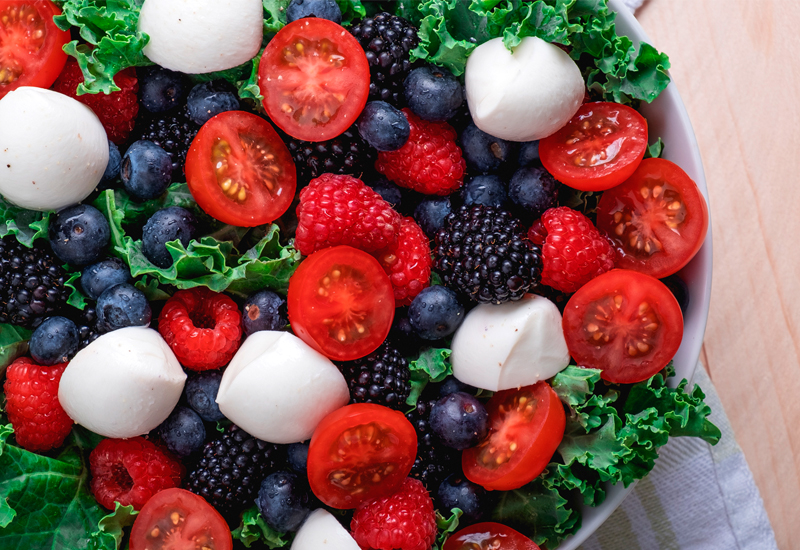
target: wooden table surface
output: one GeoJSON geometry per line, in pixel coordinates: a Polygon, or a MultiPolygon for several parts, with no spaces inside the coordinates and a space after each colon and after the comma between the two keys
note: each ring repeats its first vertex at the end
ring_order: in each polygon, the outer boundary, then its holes
{"type": "Polygon", "coordinates": [[[670,55],[674,80],[688,110],[699,144],[709,188],[714,250],[711,308],[702,355],[758,485],[780,549],[800,549],[800,244],[800,101],[800,2],[793,0],[650,0],[636,14],[655,47],[670,55]]]}

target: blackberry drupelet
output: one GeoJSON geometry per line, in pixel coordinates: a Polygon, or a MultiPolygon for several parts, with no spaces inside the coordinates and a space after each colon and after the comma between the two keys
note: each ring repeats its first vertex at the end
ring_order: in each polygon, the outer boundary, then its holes
{"type": "Polygon", "coordinates": [[[354,175],[359,178],[365,167],[372,167],[377,157],[377,151],[363,140],[355,126],[351,126],[344,133],[328,141],[316,142],[310,142],[287,138],[285,142],[296,164],[298,180],[298,188],[307,185],[309,181],[325,173],[354,175]]]}
{"type": "Polygon", "coordinates": [[[73,316],[73,320],[76,324],[80,340],[78,350],[83,349],[99,337],[100,334],[97,327],[97,316],[95,308],[88,305],[77,315],[73,316]]]}
{"type": "Polygon", "coordinates": [[[364,19],[351,27],[350,31],[360,43],[365,52],[370,68],[370,100],[381,100],[389,102],[399,108],[405,104],[403,84],[412,67],[409,52],[419,44],[417,30],[408,20],[383,12],[364,19]]]}
{"type": "Polygon", "coordinates": [[[65,304],[68,294],[65,290],[66,273],[49,249],[40,242],[35,243],[33,248],[28,248],[19,243],[13,235],[0,239],[0,323],[8,323],[28,328],[34,328],[41,324],[44,318],[56,312],[65,304]]]}
{"type": "Polygon", "coordinates": [[[185,161],[188,150],[200,127],[189,118],[187,106],[182,106],[164,113],[154,114],[149,117],[141,117],[130,141],[148,140],[163,148],[169,155],[172,162],[172,182],[185,181],[184,170],[185,161]]]}
{"type": "Polygon", "coordinates": [[[348,384],[351,397],[351,403],[373,403],[383,405],[398,410],[403,410],[408,407],[405,403],[410,391],[408,363],[400,352],[386,342],[365,358],[340,363],[340,368],[348,384]]]}
{"type": "Polygon", "coordinates": [[[432,390],[426,392],[418,401],[415,409],[405,415],[417,431],[418,443],[417,457],[409,475],[421,481],[430,492],[435,492],[443,480],[451,474],[456,473],[461,474],[461,459],[460,452],[445,446],[434,433],[430,426],[429,421],[430,412],[437,400],[437,392],[432,390]]]}
{"type": "Polygon", "coordinates": [[[526,228],[507,211],[481,205],[465,206],[447,216],[444,228],[437,233],[434,253],[435,269],[441,276],[446,286],[463,294],[480,303],[500,303],[519,299],[538,285],[541,277],[542,265],[540,248],[528,239],[526,228]]]}
{"type": "Polygon", "coordinates": [[[206,444],[202,451],[202,457],[188,476],[187,488],[205,499],[211,504],[224,516],[234,516],[253,504],[262,482],[268,475],[285,464],[285,447],[268,443],[251,436],[233,424],[222,436],[206,444]]]}

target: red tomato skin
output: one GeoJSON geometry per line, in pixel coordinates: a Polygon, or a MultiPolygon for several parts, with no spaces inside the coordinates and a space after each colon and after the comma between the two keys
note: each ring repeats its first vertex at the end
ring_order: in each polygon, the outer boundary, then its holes
{"type": "Polygon", "coordinates": [[[28,86],[44,88],[49,88],[55,81],[65,66],[67,59],[67,55],[62,48],[70,41],[71,37],[69,31],[64,31],[58,28],[53,21],[53,17],[62,13],[60,9],[51,0],[7,0],[0,4],[0,10],[4,9],[10,5],[33,5],[44,22],[47,35],[42,48],[45,52],[44,58],[33,74],[29,75],[27,70],[23,72],[20,78],[10,84],[0,85],[0,99],[10,92],[22,86],[28,86]]]}
{"type": "Polygon", "coordinates": [[[487,404],[491,428],[489,438],[495,431],[494,419],[500,414],[499,408],[510,395],[528,390],[532,392],[539,405],[529,428],[525,430],[530,439],[527,446],[520,442],[520,447],[506,464],[493,472],[479,464],[478,457],[481,446],[464,450],[462,454],[462,468],[466,477],[471,481],[489,490],[507,491],[519,488],[533,480],[543,472],[564,437],[566,418],[563,406],[554,390],[544,380],[536,384],[518,389],[511,389],[495,393],[487,404]],[[520,453],[525,453],[520,457],[516,456],[520,453]]]}
{"type": "Polygon", "coordinates": [[[708,230],[709,219],[708,208],[704,197],[694,181],[677,165],[665,159],[652,158],[643,160],[634,173],[625,182],[602,195],[597,207],[597,226],[606,236],[617,253],[617,267],[637,271],[660,279],[676,273],[691,261],[702,246],[708,230]],[[642,202],[639,189],[642,183],[650,180],[667,182],[680,191],[684,202],[687,206],[685,219],[681,226],[681,231],[677,233],[661,224],[653,230],[664,245],[664,252],[659,252],[643,260],[630,253],[625,241],[615,234],[614,213],[624,206],[642,202]],[[681,238],[676,241],[676,234],[681,238]]]}
{"type": "Polygon", "coordinates": [[[449,537],[444,545],[443,550],[488,550],[494,548],[501,550],[540,550],[539,546],[523,534],[503,524],[492,522],[481,522],[460,530],[449,537]],[[491,546],[493,539],[499,539],[500,546],[491,546]],[[474,546],[480,543],[480,547],[474,546]]]}
{"type": "MultiPolygon", "coordinates": [[[[632,175],[643,158],[647,145],[647,123],[643,116],[632,108],[619,104],[607,102],[594,102],[583,104],[569,122],[558,131],[539,141],[539,153],[542,164],[557,180],[575,189],[586,191],[602,191],[620,184],[632,175]],[[610,118],[623,126],[615,133],[616,139],[613,145],[619,146],[619,151],[612,160],[595,166],[581,167],[577,166],[573,159],[580,153],[578,147],[570,149],[566,142],[582,129],[579,125],[594,115],[610,118]]],[[[596,142],[598,138],[592,138],[590,143],[596,142]]]]}

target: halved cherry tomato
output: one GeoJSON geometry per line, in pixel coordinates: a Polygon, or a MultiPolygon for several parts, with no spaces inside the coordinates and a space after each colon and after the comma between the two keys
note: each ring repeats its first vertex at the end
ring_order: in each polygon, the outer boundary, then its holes
{"type": "Polygon", "coordinates": [[[390,494],[405,480],[415,461],[417,449],[417,438],[415,429],[402,413],[377,404],[358,403],[346,406],[331,413],[322,420],[315,430],[310,443],[307,462],[308,479],[313,493],[326,505],[340,509],[354,508],[364,502],[390,494]]]}
{"type": "Polygon", "coordinates": [[[648,379],[667,365],[679,348],[683,334],[683,316],[676,298],[664,284],[655,278],[630,270],[615,269],[597,277],[579,289],[569,300],[563,314],[562,325],[569,352],[579,366],[603,370],[602,379],[616,383],[635,383],[648,379]]]}
{"type": "Polygon", "coordinates": [[[608,189],[625,181],[635,170],[644,156],[648,137],[646,120],[634,109],[617,103],[596,102],[584,104],[567,124],[555,133],[539,141],[539,153],[542,164],[557,180],[573,188],[585,191],[596,191],[608,189]]]}
{"type": "Polygon", "coordinates": [[[527,484],[542,473],[563,438],[566,420],[563,406],[556,393],[545,381],[517,389],[505,390],[494,394],[487,404],[490,422],[490,434],[479,446],[462,451],[462,465],[464,473],[469,480],[491,490],[512,490],[527,484]]]}
{"type": "Polygon", "coordinates": [[[703,244],[708,228],[708,209],[704,198],[694,181],[678,165],[663,159],[645,159],[627,181],[603,194],[597,206],[597,228],[608,236],[617,252],[617,267],[634,270],[659,278],[663,278],[677,272],[691,260],[703,244]]]}
{"type": "Polygon", "coordinates": [[[394,317],[394,295],[390,280],[376,259],[364,252],[348,246],[337,246],[315,252],[302,262],[290,280],[287,300],[289,320],[296,335],[309,345],[333,360],[346,361],[364,357],[379,347],[386,339],[394,317]]]}
{"type": "Polygon", "coordinates": [[[183,489],[171,488],[156,493],[144,506],[136,518],[131,531],[130,550],[194,550],[198,549],[219,550],[231,550],[233,546],[230,528],[220,514],[201,497],[183,489]]]}
{"type": "Polygon", "coordinates": [[[444,544],[443,550],[540,550],[539,546],[527,537],[515,530],[502,524],[491,522],[483,522],[465,528],[450,536],[444,544]]]}
{"type": "Polygon", "coordinates": [[[281,216],[290,206],[296,190],[296,169],[290,153],[277,133],[267,121],[253,114],[240,111],[229,111],[217,115],[204,124],[193,141],[187,154],[185,171],[189,188],[198,205],[212,217],[227,224],[244,227],[251,227],[271,222],[281,216]]]}
{"type": "Polygon", "coordinates": [[[0,3],[0,99],[13,90],[21,86],[50,87],[59,75],[67,60],[67,56],[62,49],[65,44],[70,41],[70,33],[59,29],[53,21],[53,16],[61,14],[61,10],[50,0],[5,0],[0,3]]]}
{"type": "Polygon", "coordinates": [[[259,87],[264,97],[263,105],[271,120],[284,131],[295,138],[310,141],[321,141],[335,138],[353,124],[365,106],[368,97],[370,80],[369,65],[364,52],[356,39],[339,24],[320,18],[302,18],[283,27],[267,45],[259,62],[259,87]]]}

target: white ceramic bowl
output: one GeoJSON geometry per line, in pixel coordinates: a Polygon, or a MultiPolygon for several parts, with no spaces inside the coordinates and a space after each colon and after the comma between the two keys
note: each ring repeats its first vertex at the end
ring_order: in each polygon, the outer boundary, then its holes
{"type": "MultiPolygon", "coordinates": [[[[673,81],[652,104],[643,104],[641,110],[648,122],[650,141],[661,137],[665,144],[663,157],[679,165],[697,184],[708,202],[708,193],[698,146],[687,112],[673,81]]],[[[709,308],[712,266],[711,224],[703,246],[693,260],[679,272],[679,276],[685,281],[689,289],[690,301],[684,317],[684,334],[682,343],[674,359],[676,375],[668,384],[674,388],[683,378],[692,380],[699,359],[709,308]]],[[[626,488],[619,484],[608,487],[607,499],[598,507],[582,507],[583,520],[581,530],[558,545],[558,550],[574,550],[601,526],[633,489],[633,485],[626,488]]],[[[609,0],[610,7],[618,13],[616,20],[617,34],[629,36],[635,45],[642,41],[651,43],[644,31],[632,14],[619,0],[609,0]]]]}

